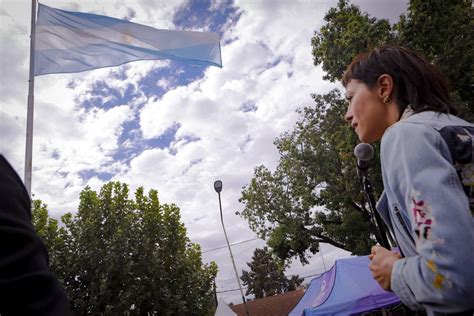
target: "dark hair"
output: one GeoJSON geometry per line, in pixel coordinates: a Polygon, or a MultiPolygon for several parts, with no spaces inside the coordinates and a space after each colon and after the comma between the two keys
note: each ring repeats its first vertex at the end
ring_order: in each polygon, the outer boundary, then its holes
{"type": "Polygon", "coordinates": [[[431,111],[450,114],[457,114],[457,109],[450,103],[448,84],[445,76],[433,65],[420,55],[413,51],[403,47],[384,45],[371,51],[357,55],[348,67],[342,78],[342,82],[345,88],[351,79],[356,79],[361,81],[371,88],[375,85],[380,75],[387,74],[393,78],[394,86],[394,92],[391,96],[395,98],[401,116],[408,105],[416,112],[431,111]]]}

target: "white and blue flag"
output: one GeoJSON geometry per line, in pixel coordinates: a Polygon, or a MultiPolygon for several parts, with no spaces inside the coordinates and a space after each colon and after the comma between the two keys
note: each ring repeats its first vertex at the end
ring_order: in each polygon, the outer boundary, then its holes
{"type": "Polygon", "coordinates": [[[35,63],[34,76],[56,73],[74,73],[104,67],[117,66],[128,62],[140,60],[172,59],[196,66],[215,66],[222,67],[219,37],[218,33],[205,32],[162,30],[124,20],[93,14],[66,11],[39,4],[39,8],[35,34],[35,63]]]}

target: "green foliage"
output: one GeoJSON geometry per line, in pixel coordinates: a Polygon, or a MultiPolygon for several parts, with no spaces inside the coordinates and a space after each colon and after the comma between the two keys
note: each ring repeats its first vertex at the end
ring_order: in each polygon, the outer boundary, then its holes
{"type": "Polygon", "coordinates": [[[439,67],[442,72],[448,77],[453,94],[453,101],[462,111],[462,117],[469,121],[474,121],[474,15],[474,9],[472,5],[472,1],[460,0],[443,1],[437,0],[410,0],[407,15],[402,15],[399,22],[395,27],[399,35],[399,42],[403,45],[421,53],[439,67]]]}
{"type": "Polygon", "coordinates": [[[32,200],[32,223],[37,233],[42,239],[48,250],[50,267],[55,271],[61,268],[61,259],[64,257],[65,243],[62,237],[65,231],[64,227],[59,227],[58,221],[56,219],[49,217],[47,207],[41,200],[32,200]]]}
{"type": "Polygon", "coordinates": [[[127,185],[114,181],[103,186],[99,193],[87,187],[81,192],[79,209],[75,215],[67,214],[62,217],[64,227],[57,230],[57,221],[48,217],[46,206],[39,201],[34,202],[34,224],[39,234],[44,240],[49,249],[52,268],[62,281],[70,298],[73,310],[78,314],[107,315],[139,315],[148,313],[154,315],[211,315],[214,309],[214,282],[217,272],[217,265],[213,262],[203,267],[199,245],[191,243],[186,234],[186,230],[181,221],[179,209],[176,205],[160,204],[157,191],[151,189],[147,196],[142,188],[136,190],[134,199],[130,199],[127,185]]]}
{"type": "Polygon", "coordinates": [[[257,299],[294,290],[305,280],[297,275],[294,275],[288,278],[284,275],[284,271],[286,268],[283,262],[277,258],[274,258],[268,248],[264,246],[264,249],[255,249],[254,254],[250,263],[247,263],[251,271],[243,271],[241,278],[242,282],[247,288],[246,295],[254,294],[257,299]]]}
{"type": "MultiPolygon", "coordinates": [[[[285,260],[297,255],[302,263],[307,263],[306,250],[316,253],[319,247],[319,242],[325,242],[358,254],[367,254],[374,242],[370,236],[373,230],[357,178],[353,149],[358,141],[348,125],[343,123],[343,115],[347,106],[339,91],[335,90],[325,95],[313,95],[315,106],[303,108],[300,112],[301,118],[296,124],[292,132],[285,133],[274,141],[281,155],[277,168],[273,173],[263,166],[256,167],[251,183],[242,189],[240,201],[246,206],[240,215],[247,219],[252,229],[262,238],[268,239],[267,243],[279,257],[285,260]]],[[[381,193],[381,180],[379,172],[374,179],[376,192],[381,193]]]]}
{"type": "Polygon", "coordinates": [[[367,48],[393,42],[394,38],[389,22],[383,19],[381,20],[371,17],[366,13],[362,13],[358,7],[354,5],[349,5],[347,0],[339,0],[337,7],[329,9],[324,19],[327,23],[319,31],[315,33],[312,39],[314,66],[321,64],[326,74],[323,79],[333,81],[340,80],[344,71],[353,58],[359,53],[367,50],[367,48]]]}

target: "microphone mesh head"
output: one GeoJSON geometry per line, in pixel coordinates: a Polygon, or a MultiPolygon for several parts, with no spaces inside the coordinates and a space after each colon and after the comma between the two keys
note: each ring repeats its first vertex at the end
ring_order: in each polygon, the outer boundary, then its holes
{"type": "Polygon", "coordinates": [[[362,161],[368,161],[372,159],[374,155],[374,151],[373,147],[369,144],[365,143],[359,143],[354,149],[354,154],[357,158],[358,159],[362,161]]]}

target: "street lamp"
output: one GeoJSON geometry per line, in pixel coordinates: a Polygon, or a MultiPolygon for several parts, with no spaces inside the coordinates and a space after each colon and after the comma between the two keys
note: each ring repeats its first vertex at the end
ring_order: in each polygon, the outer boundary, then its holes
{"type": "Polygon", "coordinates": [[[218,195],[219,202],[220,214],[222,226],[231,258],[234,270],[239,287],[246,312],[247,316],[249,316],[249,313],[245,298],[243,292],[239,277],[237,271],[237,270],[233,256],[233,255],[229,242],[226,232],[224,224],[223,217],[221,201],[220,192],[222,191],[223,185],[222,180],[218,180],[214,182],[214,188],[218,195]]]}

